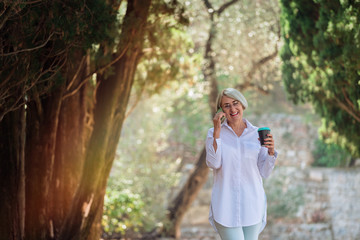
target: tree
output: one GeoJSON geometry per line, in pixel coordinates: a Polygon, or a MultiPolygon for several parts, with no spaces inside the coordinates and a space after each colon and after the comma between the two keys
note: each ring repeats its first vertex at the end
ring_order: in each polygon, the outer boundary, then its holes
{"type": "Polygon", "coordinates": [[[293,1],[281,0],[281,6],[282,12],[281,16],[282,34],[284,41],[281,57],[283,62],[282,69],[283,78],[289,98],[295,103],[303,102],[310,102],[322,118],[323,125],[321,129],[322,138],[328,143],[335,143],[346,149],[355,157],[360,157],[360,135],[360,87],[359,76],[360,32],[360,3],[351,1],[293,1]]]}
{"type": "Polygon", "coordinates": [[[162,14],[174,15],[175,23],[182,10],[176,2],[166,3],[162,1],[129,1],[124,5],[120,5],[123,1],[93,1],[89,2],[75,1],[66,3],[62,1],[34,1],[26,3],[12,1],[1,3],[1,49],[0,132],[0,188],[1,194],[0,205],[0,239],[98,239],[100,234],[100,222],[106,183],[113,160],[137,66],[144,53],[143,46],[148,24],[162,14]],[[120,22],[115,21],[119,9],[125,9],[120,22]],[[119,25],[121,31],[115,28],[119,25]]]}
{"type": "Polygon", "coordinates": [[[1,3],[4,10],[1,16],[1,76],[0,125],[1,139],[0,143],[1,165],[1,205],[0,235],[2,239],[44,239],[57,236],[64,215],[68,213],[68,206],[80,175],[83,162],[81,158],[83,153],[82,149],[85,144],[85,114],[89,110],[85,104],[86,88],[84,87],[65,98],[66,94],[72,93],[87,73],[86,50],[93,44],[109,38],[105,29],[95,29],[99,25],[110,25],[115,18],[115,13],[107,6],[98,1],[90,2],[85,10],[85,4],[78,1],[67,4],[59,1],[23,3],[19,1],[10,1],[1,3]]]}

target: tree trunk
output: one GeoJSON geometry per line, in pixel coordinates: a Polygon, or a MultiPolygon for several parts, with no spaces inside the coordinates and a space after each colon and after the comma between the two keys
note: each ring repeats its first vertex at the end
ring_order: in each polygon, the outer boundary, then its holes
{"type": "Polygon", "coordinates": [[[60,87],[49,96],[41,101],[37,105],[33,102],[28,105],[27,118],[27,127],[26,164],[25,168],[26,176],[26,218],[25,229],[26,239],[32,240],[38,240],[47,239],[51,230],[51,219],[49,218],[50,204],[49,198],[51,189],[51,183],[53,179],[54,169],[56,139],[63,87],[60,87]]]}
{"type": "Polygon", "coordinates": [[[8,113],[1,122],[0,127],[0,207],[0,240],[20,240],[24,239],[25,209],[25,163],[24,159],[25,145],[25,108],[23,107],[15,111],[8,113]]]}
{"type": "Polygon", "coordinates": [[[86,87],[82,87],[79,91],[64,100],[63,98],[66,88],[70,88],[72,84],[76,85],[80,84],[82,78],[86,73],[85,57],[82,51],[74,51],[69,58],[73,61],[68,61],[63,74],[67,80],[66,84],[54,89],[51,95],[34,101],[28,104],[27,113],[27,134],[26,177],[27,181],[26,188],[26,239],[42,240],[57,238],[65,217],[69,212],[74,193],[77,188],[81,173],[84,160],[85,138],[84,140],[85,103],[85,93],[86,87]]]}
{"type": "MultiPolygon", "coordinates": [[[[167,236],[174,237],[179,240],[181,234],[180,229],[181,222],[186,212],[190,207],[193,201],[195,200],[198,193],[207,180],[209,170],[206,164],[206,151],[205,146],[200,155],[196,165],[193,172],[189,177],[179,193],[173,201],[168,209],[168,219],[171,223],[165,227],[164,234],[167,236]]],[[[215,114],[216,99],[218,94],[218,87],[216,79],[215,70],[215,61],[211,55],[212,49],[212,42],[215,36],[215,24],[212,23],[209,33],[204,55],[206,61],[202,70],[205,78],[210,84],[209,105],[211,109],[212,114],[215,114]]]]}
{"type": "Polygon", "coordinates": [[[102,203],[105,192],[106,184],[115,155],[116,148],[119,138],[131,89],[133,83],[135,71],[141,54],[145,27],[150,5],[150,1],[128,1],[128,7],[123,26],[122,32],[121,47],[126,48],[126,52],[114,66],[115,74],[105,79],[100,75],[98,79],[100,83],[96,96],[96,103],[94,113],[94,129],[87,150],[83,173],[69,213],[62,228],[59,239],[64,240],[81,240],[90,239],[89,234],[90,230],[93,225],[97,215],[102,212],[102,203]]]}
{"type": "Polygon", "coordinates": [[[218,87],[216,74],[215,61],[214,57],[212,55],[213,50],[212,48],[213,40],[215,39],[216,35],[216,24],[213,20],[210,27],[208,39],[206,44],[204,57],[205,61],[202,71],[204,75],[205,80],[210,83],[209,98],[209,104],[211,111],[212,115],[214,115],[216,111],[216,101],[218,93],[218,87]]]}
{"type": "MultiPolygon", "coordinates": [[[[79,183],[85,159],[85,150],[87,143],[90,129],[86,127],[86,116],[91,115],[88,105],[93,101],[86,97],[89,94],[87,85],[83,85],[77,93],[62,100],[57,131],[54,168],[49,199],[49,217],[51,224],[49,235],[52,239],[57,239],[66,216],[69,214],[71,203],[79,183]]],[[[81,82],[84,76],[88,75],[86,62],[83,60],[88,57],[78,53],[72,58],[77,65],[70,64],[67,68],[68,70],[66,74],[69,83],[74,76],[78,76],[73,80],[73,85],[78,86],[81,82]]]]}
{"type": "Polygon", "coordinates": [[[195,199],[198,193],[203,185],[206,181],[208,176],[209,170],[206,164],[206,152],[205,147],[202,151],[198,161],[192,173],[185,184],[180,192],[177,196],[172,202],[172,205],[168,209],[169,213],[168,218],[170,221],[170,228],[166,228],[166,235],[172,237],[179,239],[181,234],[180,229],[181,223],[184,216],[186,212],[190,207],[192,203],[195,199]]]}
{"type": "MultiPolygon", "coordinates": [[[[62,99],[65,87],[61,86],[53,89],[52,93],[45,97],[35,99],[26,105],[26,114],[24,106],[17,111],[9,113],[0,124],[1,132],[1,165],[1,170],[6,170],[10,175],[0,173],[3,178],[1,184],[6,184],[8,189],[1,187],[6,192],[0,196],[4,196],[0,209],[1,215],[4,219],[0,226],[0,239],[34,239],[38,240],[45,239],[55,239],[64,218],[67,213],[81,173],[83,157],[81,157],[84,148],[83,139],[84,103],[84,88],[66,100],[62,99]],[[3,206],[10,206],[11,217],[3,206]],[[18,190],[18,195],[14,195],[13,188],[18,190]],[[26,169],[25,166],[25,149],[26,151],[26,169]],[[25,175],[26,177],[26,189],[25,186],[25,175]],[[17,115],[21,114],[21,118],[17,115]]],[[[72,56],[64,73],[64,77],[75,84],[80,83],[81,77],[73,78],[78,69],[84,69],[84,64],[76,65],[81,62],[82,54],[78,52],[77,56],[72,56]]]]}

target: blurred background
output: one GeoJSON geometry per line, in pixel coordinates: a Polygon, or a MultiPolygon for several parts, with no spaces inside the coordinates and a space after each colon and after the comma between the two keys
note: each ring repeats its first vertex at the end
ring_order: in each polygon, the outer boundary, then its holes
{"type": "MultiPolygon", "coordinates": [[[[360,192],[357,187],[360,180],[358,169],[360,161],[357,157],[322,135],[323,121],[319,113],[310,103],[300,103],[296,105],[290,100],[282,79],[280,50],[285,43],[280,34],[280,28],[281,8],[279,1],[241,1],[230,6],[216,19],[211,19],[211,8],[207,8],[205,1],[184,1],[190,22],[185,31],[189,44],[186,54],[192,57],[191,67],[193,72],[179,80],[167,84],[161,92],[150,97],[142,97],[125,122],[105,198],[107,203],[103,222],[108,230],[117,229],[125,234],[132,231],[138,227],[150,230],[157,224],[161,226],[166,223],[166,210],[194,170],[203,147],[207,131],[212,125],[212,115],[209,106],[209,89],[211,85],[204,73],[208,59],[206,55],[206,44],[211,44],[211,58],[215,62],[214,73],[219,88],[236,87],[244,93],[249,103],[249,107],[243,115],[257,126],[269,126],[272,130],[279,155],[274,172],[264,183],[268,199],[268,224],[259,239],[356,239],[360,237],[360,209],[356,205],[360,192]],[[129,219],[117,219],[116,224],[111,224],[111,220],[114,216],[110,209],[116,201],[118,195],[134,200],[131,204],[138,204],[134,213],[131,224],[129,219]],[[208,40],[212,30],[212,39],[208,40]]],[[[218,239],[208,222],[208,213],[211,196],[212,172],[210,172],[207,180],[182,220],[182,239],[218,239]]],[[[214,11],[224,5],[222,1],[212,1],[214,11]]],[[[124,215],[130,214],[123,205],[124,215]]],[[[186,61],[185,57],[180,57],[180,61],[186,61]]]]}
{"type": "Polygon", "coordinates": [[[212,127],[216,94],[226,87],[238,88],[250,103],[243,116],[257,127],[270,127],[279,154],[273,174],[263,181],[268,203],[268,224],[258,239],[360,239],[360,171],[360,2],[354,1],[228,0],[154,1],[103,1],[65,3],[61,2],[1,3],[2,34],[0,111],[1,159],[0,173],[2,190],[0,232],[4,239],[51,239],[220,239],[208,222],[212,183],[212,171],[205,166],[204,146],[207,130],[212,127]],[[14,32],[14,25],[23,24],[20,32],[14,32]]]}

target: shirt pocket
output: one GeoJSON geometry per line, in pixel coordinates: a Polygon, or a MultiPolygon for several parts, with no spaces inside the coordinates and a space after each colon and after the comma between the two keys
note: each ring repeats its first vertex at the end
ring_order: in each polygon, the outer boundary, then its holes
{"type": "Polygon", "coordinates": [[[244,154],[245,158],[254,161],[256,163],[257,163],[258,155],[261,148],[260,144],[258,142],[254,143],[256,142],[245,141],[247,142],[244,142],[244,154]]]}

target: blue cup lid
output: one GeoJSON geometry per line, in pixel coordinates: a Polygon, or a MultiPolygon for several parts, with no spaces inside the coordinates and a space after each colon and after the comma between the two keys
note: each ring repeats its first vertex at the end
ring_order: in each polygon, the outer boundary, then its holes
{"type": "Polygon", "coordinates": [[[266,130],[270,131],[270,128],[266,127],[261,127],[263,128],[259,128],[258,131],[266,130]]]}

